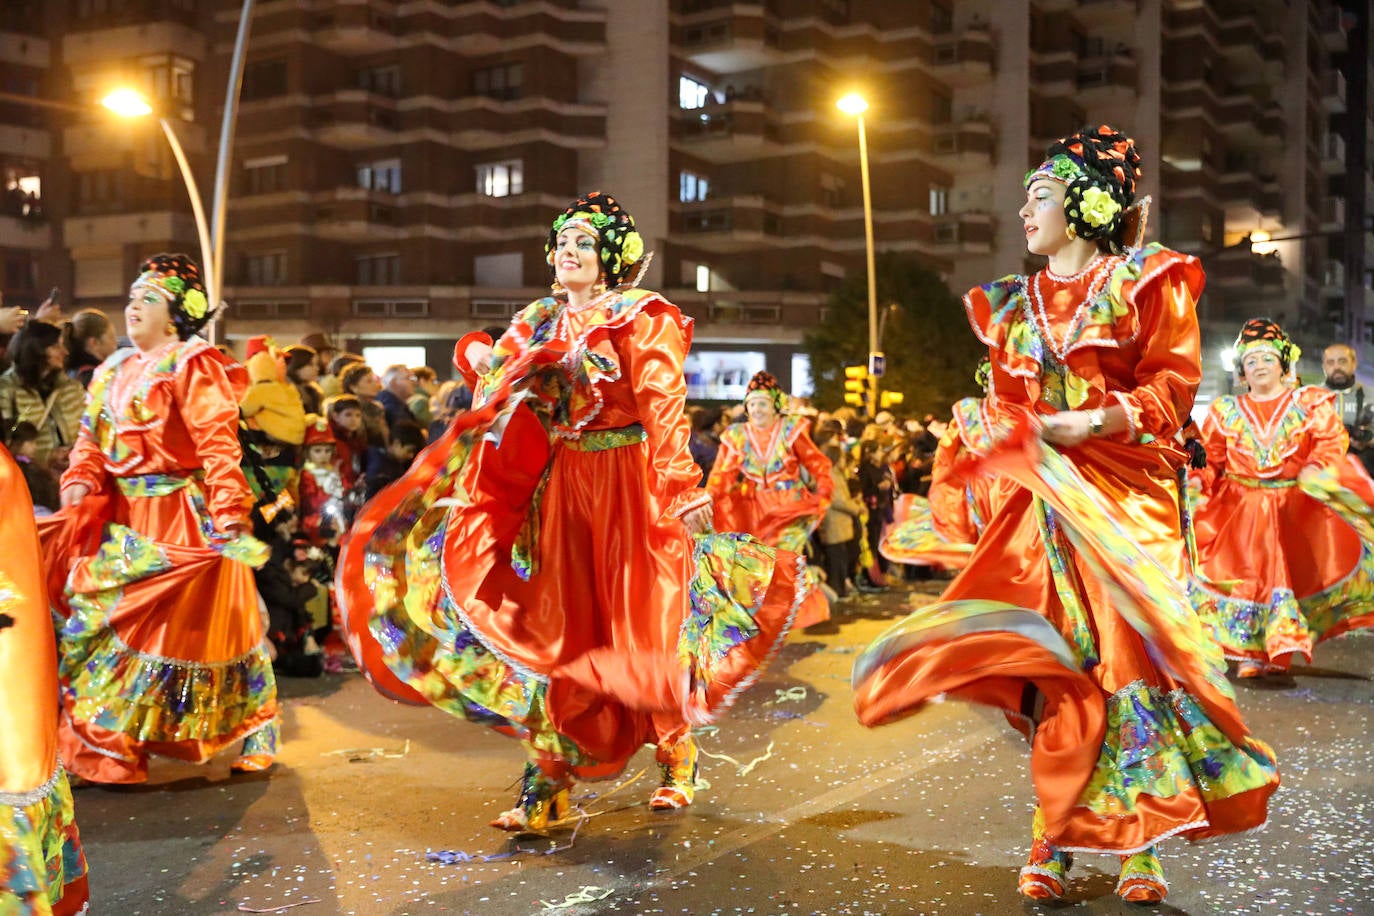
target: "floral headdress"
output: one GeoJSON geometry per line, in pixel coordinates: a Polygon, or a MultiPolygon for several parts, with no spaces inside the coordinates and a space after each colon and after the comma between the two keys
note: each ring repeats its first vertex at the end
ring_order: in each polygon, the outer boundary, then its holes
{"type": "Polygon", "coordinates": [[[1245,356],[1249,353],[1261,350],[1268,350],[1278,357],[1282,371],[1287,374],[1301,357],[1301,351],[1297,344],[1284,332],[1280,325],[1268,318],[1255,318],[1246,322],[1236,340],[1234,347],[1237,368],[1241,365],[1245,356]]]}
{"type": "Polygon", "coordinates": [[[751,378],[748,384],[744,400],[747,402],[750,396],[755,392],[763,392],[769,396],[775,409],[779,414],[784,412],[786,394],[782,389],[775,377],[766,371],[759,371],[751,378]]]}
{"type": "Polygon", "coordinates": [[[160,291],[167,300],[171,319],[181,340],[185,340],[199,332],[214,314],[207,299],[206,290],[198,263],[188,255],[179,253],[161,253],[148,258],[141,266],[139,275],[130,287],[130,296],[138,286],[152,287],[160,291]]]}
{"type": "Polygon", "coordinates": [[[1128,234],[1134,237],[1129,243],[1137,246],[1143,234],[1148,197],[1136,208],[1132,208],[1137,183],[1142,173],[1140,167],[1141,158],[1131,139],[1108,125],[1104,124],[1094,129],[1086,128],[1051,144],[1047,160],[1025,176],[1024,188],[1039,180],[1051,180],[1066,186],[1064,212],[1070,231],[1080,239],[1108,241],[1117,250],[1125,245],[1128,234]]]}
{"type": "Polygon", "coordinates": [[[552,268],[558,233],[569,227],[581,228],[598,239],[603,272],[608,287],[636,286],[644,274],[652,255],[646,252],[643,238],[637,230],[632,216],[612,197],[597,191],[575,201],[553,221],[546,243],[546,260],[552,268]]]}

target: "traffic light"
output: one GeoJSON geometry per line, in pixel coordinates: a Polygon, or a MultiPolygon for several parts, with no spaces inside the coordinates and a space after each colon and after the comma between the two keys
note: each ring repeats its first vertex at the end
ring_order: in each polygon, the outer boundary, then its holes
{"type": "Polygon", "coordinates": [[[880,394],[880,405],[881,409],[887,409],[900,404],[904,403],[904,393],[896,391],[882,391],[880,394]]]}
{"type": "Polygon", "coordinates": [[[861,365],[844,366],[845,379],[844,384],[845,392],[844,399],[847,404],[861,408],[867,406],[869,390],[869,374],[866,366],[861,365]]]}

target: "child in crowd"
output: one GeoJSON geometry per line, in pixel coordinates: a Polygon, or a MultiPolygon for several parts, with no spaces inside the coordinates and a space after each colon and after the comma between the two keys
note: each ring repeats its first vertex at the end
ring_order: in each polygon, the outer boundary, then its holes
{"type": "Polygon", "coordinates": [[[425,432],[415,423],[401,420],[390,429],[391,437],[385,448],[372,448],[368,450],[366,481],[366,498],[371,499],[386,486],[398,479],[408,470],[415,456],[425,445],[425,432]]]}
{"type": "Polygon", "coordinates": [[[300,509],[304,532],[314,543],[334,546],[348,526],[348,516],[345,500],[346,492],[334,437],[325,418],[312,416],[306,430],[300,489],[300,509]]]}
{"type": "Polygon", "coordinates": [[[34,514],[40,517],[50,515],[59,508],[59,491],[57,479],[49,470],[47,466],[37,461],[39,431],[32,422],[23,421],[15,425],[10,435],[9,448],[25,479],[34,505],[34,514]]]}

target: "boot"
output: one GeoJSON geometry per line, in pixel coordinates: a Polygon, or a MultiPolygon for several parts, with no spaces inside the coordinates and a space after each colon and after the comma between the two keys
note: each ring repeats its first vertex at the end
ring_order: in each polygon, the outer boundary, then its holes
{"type": "Polygon", "coordinates": [[[1122,856],[1120,878],[1115,893],[1122,899],[1128,902],[1146,904],[1161,902],[1167,894],[1168,887],[1163,875],[1162,867],[1155,853],[1154,846],[1143,851],[1129,856],[1122,856]]]}
{"type": "Polygon", "coordinates": [[[1037,900],[1048,900],[1059,899],[1066,892],[1067,874],[1072,865],[1072,854],[1058,850],[1049,842],[1046,834],[1043,814],[1038,806],[1033,815],[1032,845],[1027,864],[1019,871],[1018,890],[1022,896],[1037,900]]]}
{"type": "Polygon", "coordinates": [[[686,807],[692,803],[694,797],[698,758],[697,747],[689,732],[672,744],[659,746],[656,755],[661,770],[661,784],[652,794],[649,805],[652,810],[672,810],[686,807]]]}
{"type": "Polygon", "coordinates": [[[507,831],[543,831],[550,825],[567,817],[570,809],[570,797],[567,782],[549,779],[535,763],[526,761],[516,806],[504,812],[490,822],[490,826],[507,831]]]}

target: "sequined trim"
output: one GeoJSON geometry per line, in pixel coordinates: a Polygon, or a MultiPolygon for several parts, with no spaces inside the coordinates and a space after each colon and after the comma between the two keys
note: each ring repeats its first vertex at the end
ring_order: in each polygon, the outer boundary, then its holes
{"type": "Polygon", "coordinates": [[[1245,487],[1263,489],[1283,489],[1297,486],[1299,482],[1296,478],[1259,478],[1241,475],[1230,472],[1224,472],[1223,477],[1245,487]]]}
{"type": "Polygon", "coordinates": [[[563,444],[570,449],[587,452],[597,452],[622,447],[637,445],[647,441],[647,432],[641,424],[636,423],[625,427],[593,430],[584,430],[578,438],[565,440],[563,444]]]}
{"type": "Polygon", "coordinates": [[[21,793],[9,793],[0,791],[0,805],[7,805],[13,807],[27,807],[43,801],[51,795],[58,782],[62,771],[61,764],[57,763],[52,774],[45,783],[34,789],[21,793]]]}

